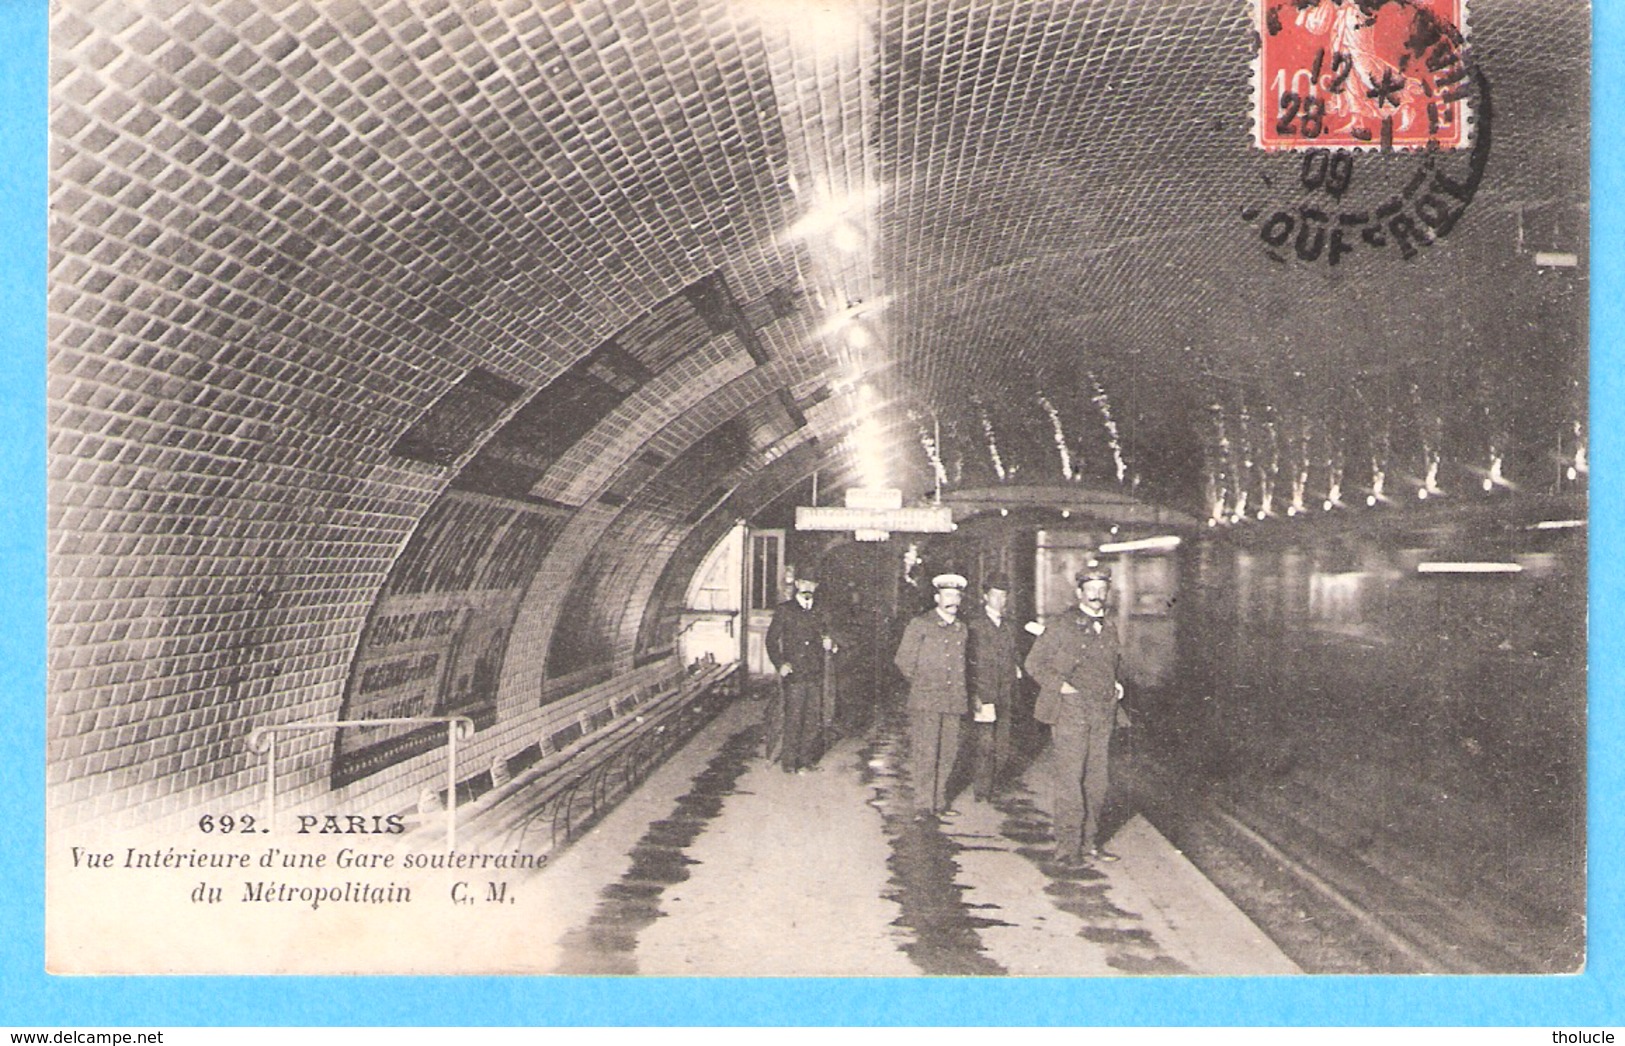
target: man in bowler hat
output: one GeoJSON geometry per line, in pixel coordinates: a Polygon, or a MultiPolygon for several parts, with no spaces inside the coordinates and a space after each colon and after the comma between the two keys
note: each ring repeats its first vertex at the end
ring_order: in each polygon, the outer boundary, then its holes
{"type": "Polygon", "coordinates": [[[835,643],[822,613],[814,608],[817,580],[799,575],[794,581],[794,595],[775,609],[765,641],[766,651],[779,676],[782,710],[781,765],[785,772],[804,772],[814,766],[821,721],[821,705],[827,652],[835,650],[835,643]]]}
{"type": "Polygon", "coordinates": [[[1016,688],[1022,673],[1017,647],[1017,628],[1007,613],[1011,584],[1004,571],[989,571],[982,584],[982,606],[969,616],[968,679],[972,717],[970,728],[975,756],[973,780],[974,795],[978,801],[992,802],[999,773],[1007,764],[1010,752],[1016,688]]]}

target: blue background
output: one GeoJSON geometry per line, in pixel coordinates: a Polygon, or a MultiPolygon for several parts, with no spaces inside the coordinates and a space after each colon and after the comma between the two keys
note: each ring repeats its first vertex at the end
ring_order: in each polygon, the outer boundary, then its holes
{"type": "Polygon", "coordinates": [[[1621,757],[1620,610],[1621,411],[1625,389],[1616,339],[1624,328],[1621,219],[1625,196],[1619,113],[1625,112],[1625,91],[1614,56],[1625,37],[1625,2],[1603,2],[1594,13],[1591,390],[1592,394],[1589,961],[1585,974],[1565,977],[1427,978],[1364,977],[1155,979],[672,980],[643,978],[59,978],[43,974],[44,586],[45,483],[44,452],[47,22],[44,0],[0,0],[0,310],[4,363],[0,370],[0,473],[0,599],[0,691],[5,701],[0,736],[0,1013],[0,1026],[45,1027],[235,1025],[708,1025],[791,1024],[1596,1026],[1625,1024],[1620,854],[1625,762],[1621,757]]]}

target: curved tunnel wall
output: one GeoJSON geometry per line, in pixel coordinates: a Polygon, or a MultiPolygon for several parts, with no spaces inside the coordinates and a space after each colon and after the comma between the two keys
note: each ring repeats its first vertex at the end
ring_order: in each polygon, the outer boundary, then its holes
{"type": "MultiPolygon", "coordinates": [[[[719,271],[741,310],[777,291],[798,271],[797,246],[777,238],[795,201],[779,172],[791,169],[776,120],[770,69],[712,9],[679,12],[701,52],[681,58],[642,50],[633,76],[669,96],[663,117],[689,129],[680,139],[653,123],[615,129],[558,62],[582,12],[564,6],[518,20],[483,9],[440,19],[412,45],[383,31],[367,6],[162,4],[126,4],[114,15],[72,2],[53,9],[54,80],[49,379],[51,505],[48,774],[55,821],[148,821],[259,795],[265,765],[245,744],[256,724],[338,718],[353,660],[380,599],[398,596],[390,580],[425,516],[524,400],[499,403],[489,429],[449,454],[405,454],[400,442],[473,372],[524,391],[547,388],[608,338],[719,271]],[[681,234],[649,237],[652,167],[626,161],[659,143],[702,185],[727,172],[726,213],[681,190],[659,204],[687,211],[681,234]],[[728,89],[762,101],[717,121],[710,109],[721,84],[688,76],[689,66],[732,72],[728,89]],[[448,53],[485,78],[433,73],[448,53]],[[403,104],[421,115],[401,126],[383,114],[403,104]],[[529,148],[503,147],[521,127],[529,148]]],[[[595,430],[558,459],[574,467],[543,486],[579,496],[555,534],[526,541],[526,556],[548,549],[515,616],[499,681],[492,746],[506,745],[535,715],[557,598],[615,513],[591,501],[638,445],[595,430]]],[[[330,788],[332,739],[310,734],[282,747],[295,800],[330,788]]],[[[773,388],[815,371],[822,361],[795,358],[813,331],[799,316],[774,333],[773,388]]],[[[408,777],[383,773],[345,787],[360,805],[410,794],[408,777]]],[[[740,357],[685,389],[689,404],[761,361],[740,357]]],[[[433,776],[433,754],[400,763],[419,779],[433,776]]],[[[513,481],[476,468],[475,494],[513,481]]]]}
{"type": "MultiPolygon", "coordinates": [[[[609,723],[623,693],[644,688],[674,669],[675,630],[639,630],[669,554],[780,441],[797,437],[805,421],[788,397],[771,395],[784,366],[755,366],[696,402],[684,387],[767,360],[742,312],[733,309],[720,280],[707,280],[664,303],[527,400],[474,454],[414,535],[381,594],[349,676],[343,719],[419,714],[468,715],[478,730],[463,765],[478,767],[536,743],[545,752],[609,723]],[[575,513],[537,491],[579,492],[581,476],[562,460],[594,446],[603,448],[586,468],[600,478],[598,494],[575,513]],[[565,553],[569,586],[547,582],[556,539],[567,530],[577,537],[565,553]],[[625,437],[662,417],[666,426],[634,442],[625,437]],[[653,393],[658,376],[674,373],[666,397],[653,393]],[[526,603],[545,606],[543,614],[524,614],[526,603]],[[660,373],[641,369],[643,360],[658,361],[660,373]],[[727,419],[707,432],[707,418],[727,419]],[[508,668],[511,647],[519,664],[508,668]]],[[[335,736],[331,780],[355,799],[376,795],[398,806],[413,787],[435,786],[446,734],[439,726],[414,730],[353,730],[335,736]]],[[[677,606],[661,609],[664,617],[675,621],[677,606]]],[[[681,586],[666,594],[681,601],[681,586]]]]}

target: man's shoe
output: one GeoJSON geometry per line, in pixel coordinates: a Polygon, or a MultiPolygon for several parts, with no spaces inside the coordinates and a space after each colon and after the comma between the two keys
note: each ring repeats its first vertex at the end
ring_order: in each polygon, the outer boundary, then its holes
{"type": "Polygon", "coordinates": [[[1116,854],[1097,846],[1089,848],[1088,853],[1089,858],[1093,861],[1106,862],[1114,862],[1120,859],[1116,854]]]}
{"type": "Polygon", "coordinates": [[[957,819],[960,815],[958,811],[951,809],[947,809],[937,812],[936,816],[941,820],[947,821],[957,819]]]}

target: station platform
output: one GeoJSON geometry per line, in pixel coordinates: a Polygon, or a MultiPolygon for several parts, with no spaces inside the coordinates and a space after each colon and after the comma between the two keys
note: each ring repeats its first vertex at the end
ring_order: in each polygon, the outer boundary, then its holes
{"type": "Polygon", "coordinates": [[[813,772],[788,774],[761,756],[762,700],[735,699],[621,803],[526,882],[525,892],[555,917],[528,939],[526,965],[536,972],[589,975],[725,976],[1110,975],[1287,975],[1301,971],[1141,816],[1128,816],[1108,841],[1120,860],[1077,870],[1056,867],[1042,784],[1047,752],[1040,752],[989,805],[961,794],[952,821],[917,820],[902,759],[901,723],[884,716],[860,735],[836,740],[813,772]]]}

